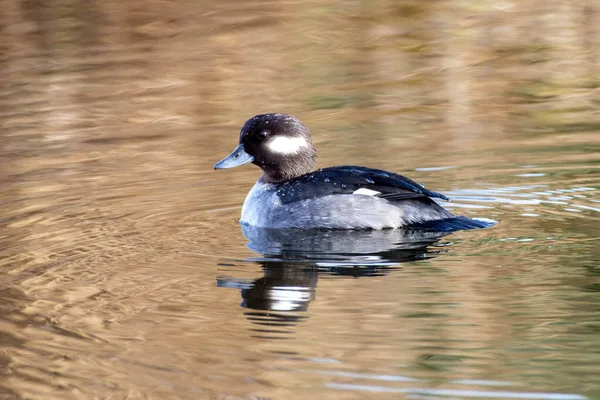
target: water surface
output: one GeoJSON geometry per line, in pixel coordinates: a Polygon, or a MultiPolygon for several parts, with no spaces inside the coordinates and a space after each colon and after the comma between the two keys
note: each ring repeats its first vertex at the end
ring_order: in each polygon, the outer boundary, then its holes
{"type": "Polygon", "coordinates": [[[0,29],[0,361],[0,397],[8,399],[248,399],[479,398],[600,399],[600,289],[599,250],[600,196],[599,40],[600,10],[593,2],[415,2],[137,2],[1,2],[0,29]],[[360,164],[399,172],[454,199],[444,205],[457,214],[498,220],[493,229],[442,234],[415,232],[278,232],[244,229],[237,223],[243,199],[259,174],[252,166],[213,172],[212,165],[234,149],[242,122],[258,112],[292,112],[310,128],[319,152],[319,165],[360,164]]]}

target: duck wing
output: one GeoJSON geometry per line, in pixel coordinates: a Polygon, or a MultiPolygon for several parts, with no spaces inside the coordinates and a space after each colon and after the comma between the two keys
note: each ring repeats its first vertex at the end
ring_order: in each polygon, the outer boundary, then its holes
{"type": "Polygon", "coordinates": [[[449,201],[447,197],[439,193],[428,190],[421,185],[401,175],[381,170],[358,166],[340,166],[320,169],[285,182],[280,189],[279,196],[283,204],[312,198],[340,194],[368,194],[391,201],[400,201],[408,199],[438,198],[449,201]]]}

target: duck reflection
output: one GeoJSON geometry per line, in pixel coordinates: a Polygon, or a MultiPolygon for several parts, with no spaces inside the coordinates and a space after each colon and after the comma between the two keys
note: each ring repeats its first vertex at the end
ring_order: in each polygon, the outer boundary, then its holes
{"type": "Polygon", "coordinates": [[[217,281],[219,287],[233,287],[241,290],[242,301],[241,306],[250,310],[245,313],[246,318],[261,327],[253,330],[268,338],[284,338],[296,324],[307,316],[304,312],[308,310],[310,302],[315,299],[316,288],[319,275],[351,276],[356,278],[378,276],[384,275],[396,268],[402,263],[434,257],[445,248],[437,242],[450,233],[444,232],[409,230],[365,230],[359,231],[333,230],[268,229],[242,225],[242,233],[248,240],[247,247],[261,256],[245,259],[262,265],[263,277],[250,281],[233,277],[219,277],[217,281]]]}
{"type": "Polygon", "coordinates": [[[310,230],[288,229],[268,229],[249,226],[242,226],[242,233],[249,240],[247,247],[255,253],[262,254],[265,258],[258,258],[248,259],[253,261],[300,264],[314,264],[320,267],[336,267],[354,266],[361,267],[388,266],[403,262],[413,261],[434,256],[427,248],[437,243],[447,232],[408,230],[310,230]]]}

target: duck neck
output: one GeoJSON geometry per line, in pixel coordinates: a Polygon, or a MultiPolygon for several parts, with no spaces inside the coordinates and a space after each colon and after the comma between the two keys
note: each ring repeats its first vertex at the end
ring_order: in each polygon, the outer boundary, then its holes
{"type": "Polygon", "coordinates": [[[316,156],[311,155],[310,157],[290,157],[275,164],[270,164],[266,163],[260,166],[263,172],[260,181],[267,183],[280,183],[295,178],[299,177],[312,171],[316,162],[316,156]]]}
{"type": "Polygon", "coordinates": [[[313,168],[303,168],[301,169],[295,169],[291,170],[287,169],[286,170],[278,169],[270,170],[272,169],[263,169],[263,173],[260,178],[260,181],[267,183],[280,183],[301,176],[310,172],[313,168]]]}

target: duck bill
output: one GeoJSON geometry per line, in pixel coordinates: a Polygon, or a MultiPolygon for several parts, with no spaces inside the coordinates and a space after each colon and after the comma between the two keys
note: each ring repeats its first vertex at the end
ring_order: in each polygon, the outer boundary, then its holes
{"type": "Polygon", "coordinates": [[[230,155],[226,157],[214,165],[214,169],[221,169],[232,168],[246,164],[254,161],[254,157],[247,153],[244,148],[243,144],[239,144],[230,155]]]}

